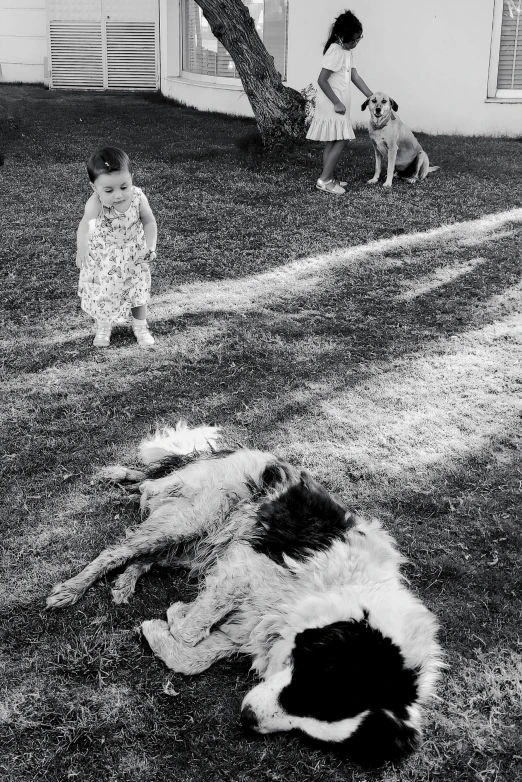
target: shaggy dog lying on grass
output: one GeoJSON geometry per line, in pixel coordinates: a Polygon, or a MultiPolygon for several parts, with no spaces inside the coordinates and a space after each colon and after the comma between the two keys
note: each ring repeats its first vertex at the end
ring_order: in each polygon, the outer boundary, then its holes
{"type": "Polygon", "coordinates": [[[240,652],[250,654],[261,682],[244,697],[241,714],[243,724],[259,734],[296,729],[343,752],[362,765],[376,765],[406,753],[415,748],[420,736],[422,704],[432,695],[441,661],[435,617],[406,587],[398,569],[403,560],[389,534],[375,521],[365,521],[350,512],[305,471],[259,450],[216,450],[219,430],[213,427],[190,429],[180,422],[175,429],[166,428],[141,444],[142,471],[116,466],[103,471],[106,479],[139,485],[142,507],[150,516],[122,542],[106,549],[76,577],[56,586],[46,602],[51,609],[73,604],[105,572],[129,562],[114,584],[113,597],[118,604],[128,601],[138,578],[156,563],[188,566],[200,578],[200,594],[191,604],[173,603],[164,620],[144,621],[142,631],[153,651],[172,670],[188,675],[200,673],[217,660],[240,652]]]}

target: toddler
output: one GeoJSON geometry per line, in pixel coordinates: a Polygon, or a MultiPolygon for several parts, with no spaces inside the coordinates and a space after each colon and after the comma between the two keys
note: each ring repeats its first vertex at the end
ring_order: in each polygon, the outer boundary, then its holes
{"type": "Polygon", "coordinates": [[[149,265],[156,257],[157,225],[147,199],[141,190],[133,185],[131,162],[126,153],[115,147],[103,147],[95,152],[87,161],[87,170],[93,192],[86,204],[85,211],[77,232],[77,254],[76,263],[80,271],[78,292],[83,310],[96,320],[96,330],[93,345],[99,347],[109,347],[112,326],[118,318],[127,317],[130,309],[133,318],[132,327],[139,347],[149,347],[155,344],[146,321],[151,280],[149,265]]]}

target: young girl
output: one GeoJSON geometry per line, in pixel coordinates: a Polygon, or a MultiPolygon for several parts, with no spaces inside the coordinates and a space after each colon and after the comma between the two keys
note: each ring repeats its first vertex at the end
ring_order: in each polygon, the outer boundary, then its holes
{"type": "Polygon", "coordinates": [[[308,139],[326,142],[323,158],[323,169],[316,185],[317,189],[340,196],[345,193],[346,182],[340,182],[334,179],[334,170],[346,141],[355,137],[349,118],[350,102],[350,80],[368,98],[372,93],[360,76],[354,66],[352,51],[362,38],[362,25],[352,12],[346,11],[335,20],[323,51],[322,69],[318,79],[319,90],[317,95],[315,112],[307,134],[308,139]]]}
{"type": "Polygon", "coordinates": [[[151,282],[149,264],[156,256],[157,225],[147,199],[141,190],[133,185],[130,160],[125,152],[115,147],[103,147],[93,154],[87,162],[87,169],[93,192],[86,204],[85,211],[77,232],[77,254],[76,263],[80,270],[78,294],[81,298],[82,309],[96,320],[96,332],[93,345],[97,347],[109,346],[112,326],[118,318],[128,316],[129,308],[133,318],[133,332],[140,347],[149,347],[155,343],[148,329],[146,318],[151,282]]]}

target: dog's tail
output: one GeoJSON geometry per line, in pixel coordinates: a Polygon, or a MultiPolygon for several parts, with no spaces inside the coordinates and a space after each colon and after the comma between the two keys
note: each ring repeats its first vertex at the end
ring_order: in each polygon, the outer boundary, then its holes
{"type": "Polygon", "coordinates": [[[427,174],[431,173],[440,169],[440,166],[429,166],[428,171],[427,169],[427,174]]]}
{"type": "Polygon", "coordinates": [[[201,426],[190,429],[184,421],[178,421],[175,427],[166,427],[159,429],[150,437],[142,441],[139,448],[141,462],[146,465],[172,455],[182,456],[191,454],[195,452],[201,453],[214,450],[220,437],[220,427],[208,426],[201,426]]]}

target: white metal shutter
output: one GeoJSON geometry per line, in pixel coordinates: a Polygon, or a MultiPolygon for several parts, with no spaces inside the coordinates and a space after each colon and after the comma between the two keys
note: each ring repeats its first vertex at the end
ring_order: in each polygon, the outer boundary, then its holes
{"type": "Polygon", "coordinates": [[[498,70],[497,89],[512,90],[522,90],[522,12],[518,14],[518,7],[522,7],[522,3],[515,1],[515,3],[504,0],[501,33],[498,70]]]}
{"type": "Polygon", "coordinates": [[[157,26],[155,22],[137,21],[106,21],[107,70],[107,85],[109,89],[157,89],[157,51],[158,47],[157,36],[157,26]]]}
{"type": "Polygon", "coordinates": [[[72,22],[60,21],[50,21],[51,84],[52,88],[89,89],[104,89],[103,47],[101,23],[85,21],[72,22]]]}
{"type": "Polygon", "coordinates": [[[157,90],[159,85],[159,52],[159,0],[47,0],[49,27],[49,36],[51,88],[97,89],[122,89],[157,90]]]}

